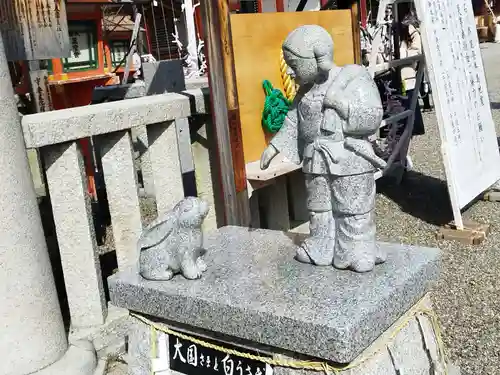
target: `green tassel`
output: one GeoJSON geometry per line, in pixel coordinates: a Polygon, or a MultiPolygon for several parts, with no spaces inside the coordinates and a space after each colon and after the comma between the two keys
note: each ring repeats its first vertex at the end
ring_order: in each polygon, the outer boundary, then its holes
{"type": "Polygon", "coordinates": [[[268,80],[263,80],[263,86],[266,96],[262,116],[262,125],[267,132],[274,133],[278,132],[282,126],[292,102],[287,99],[279,89],[274,89],[272,85],[268,80]]]}

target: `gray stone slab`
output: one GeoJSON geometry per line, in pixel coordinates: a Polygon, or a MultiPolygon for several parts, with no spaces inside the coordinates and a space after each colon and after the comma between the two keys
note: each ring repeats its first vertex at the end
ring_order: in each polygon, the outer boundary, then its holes
{"type": "Polygon", "coordinates": [[[129,339],[128,356],[127,360],[129,373],[131,375],[136,375],[151,374],[151,356],[150,351],[152,346],[151,329],[137,320],[133,320],[129,332],[129,339]]]}
{"type": "Polygon", "coordinates": [[[257,191],[260,208],[263,212],[265,219],[266,228],[275,230],[286,231],[290,230],[290,223],[289,204],[286,180],[286,177],[281,176],[273,181],[273,183],[257,191]]]}
{"type": "Polygon", "coordinates": [[[168,92],[178,92],[186,90],[186,85],[183,68],[181,60],[176,59],[174,60],[169,60],[143,63],[143,72],[147,95],[151,95],[162,94],[168,92]]]}
{"type": "Polygon", "coordinates": [[[177,139],[180,167],[182,173],[188,173],[194,171],[194,166],[193,155],[191,145],[190,131],[190,127],[188,118],[181,118],[175,120],[176,135],[177,139]]]}
{"type": "Polygon", "coordinates": [[[160,216],[172,209],[176,203],[184,197],[184,192],[179,155],[179,150],[175,122],[171,121],[152,125],[147,128],[149,147],[145,154],[151,162],[153,183],[155,193],[158,216],[160,216]]]}
{"type": "Polygon", "coordinates": [[[392,362],[394,363],[395,370],[403,374],[416,375],[430,373],[429,363],[429,359],[422,344],[422,337],[417,320],[413,320],[401,330],[400,334],[395,337],[394,342],[390,343],[389,345],[392,362]]]}
{"type": "Polygon", "coordinates": [[[67,344],[62,316],[38,206],[19,120],[18,110],[5,54],[3,39],[0,38],[0,167],[2,173],[2,188],[0,196],[0,263],[1,267],[0,280],[0,353],[5,353],[0,369],[1,375],[21,375],[30,374],[54,362],[66,352],[67,344]]]}
{"type": "Polygon", "coordinates": [[[68,337],[69,344],[84,340],[92,342],[97,353],[98,359],[104,359],[110,357],[114,358],[126,352],[126,337],[129,331],[131,322],[130,323],[129,311],[126,309],[118,308],[110,304],[108,307],[108,314],[104,324],[97,326],[83,328],[71,326],[68,337]]]}
{"type": "Polygon", "coordinates": [[[170,93],[111,102],[27,115],[22,117],[22,125],[26,148],[38,148],[44,146],[132,128],[132,127],[148,125],[187,117],[197,113],[206,113],[209,108],[208,105],[209,89],[197,89],[176,93],[170,93]]]}
{"type": "Polygon", "coordinates": [[[113,235],[118,265],[120,270],[130,266],[134,267],[139,259],[136,245],[142,231],[142,225],[138,194],[138,190],[133,158],[131,137],[128,131],[122,131],[107,135],[98,140],[101,148],[102,164],[111,218],[113,235]]]}
{"type": "Polygon", "coordinates": [[[42,170],[42,166],[40,160],[39,150],[35,149],[26,149],[29,165],[37,197],[45,196],[45,188],[46,190],[45,182],[42,170]]]}
{"type": "Polygon", "coordinates": [[[140,165],[140,169],[142,173],[142,177],[143,181],[144,189],[147,196],[154,196],[154,180],[151,162],[149,155],[147,151],[149,147],[148,131],[146,126],[139,126],[131,129],[132,142],[134,143],[134,149],[139,155],[140,165]]]}
{"type": "Polygon", "coordinates": [[[92,93],[92,102],[99,103],[105,101],[112,101],[142,97],[146,95],[146,87],[144,81],[139,81],[129,84],[112,85],[106,86],[95,87],[92,93]]]}
{"type": "Polygon", "coordinates": [[[200,280],[189,281],[179,276],[168,282],[149,282],[132,272],[115,274],[109,280],[111,300],[115,305],[161,318],[287,350],[341,363],[349,363],[422,297],[439,273],[439,249],[380,243],[388,254],[387,263],[376,267],[373,272],[364,274],[337,270],[332,267],[313,267],[293,260],[296,248],[292,234],[266,230],[252,230],[240,227],[224,227],[206,236],[206,261],[209,268],[200,280]]]}
{"type": "Polygon", "coordinates": [[[209,87],[208,77],[204,76],[202,77],[196,77],[190,78],[186,80],[186,89],[190,90],[192,89],[209,87]]]}
{"type": "Polygon", "coordinates": [[[79,341],[69,346],[69,347],[65,354],[55,362],[39,371],[31,374],[34,375],[65,375],[69,374],[74,375],[96,375],[95,373],[98,363],[94,348],[91,342],[84,341],[79,341]]]}
{"type": "Polygon", "coordinates": [[[203,116],[203,118],[198,117],[197,119],[202,121],[202,125],[192,134],[192,151],[195,170],[196,185],[198,197],[208,202],[211,208],[204,222],[202,227],[205,232],[209,232],[218,228],[224,221],[224,204],[220,190],[219,177],[219,171],[214,128],[211,121],[211,116],[203,116]]]}
{"type": "MultiPolygon", "coordinates": [[[[446,365],[442,350],[428,345],[430,341],[437,342],[436,333],[432,328],[431,317],[418,312],[423,310],[432,311],[432,306],[428,293],[404,314],[353,361],[344,369],[345,365],[331,364],[337,368],[337,372],[333,371],[325,373],[332,374],[353,375],[422,374],[445,375],[446,365]]],[[[234,344],[242,352],[251,351],[286,362],[299,361],[313,361],[317,359],[262,345],[237,338],[214,333],[204,330],[155,319],[157,330],[152,330],[150,325],[134,317],[130,317],[134,328],[130,331],[129,342],[129,362],[134,364],[130,368],[130,375],[150,375],[152,371],[160,374],[162,370],[171,375],[183,374],[170,369],[169,346],[169,335],[162,333],[162,329],[171,329],[196,338],[214,340],[218,345],[227,348],[234,344]]],[[[275,375],[314,375],[322,372],[276,365],[269,369],[275,375]]],[[[181,344],[180,353],[186,355],[187,347],[181,344]]],[[[203,352],[202,345],[197,345],[197,353],[203,352]]],[[[449,371],[453,368],[448,366],[449,371]]],[[[239,374],[237,369],[234,373],[239,374]]],[[[236,363],[234,356],[232,360],[236,363]]]]}
{"type": "Polygon", "coordinates": [[[45,161],[46,172],[63,271],[65,284],[73,327],[85,327],[104,324],[107,309],[95,232],[84,164],[80,150],[76,142],[70,142],[45,148],[43,153],[45,161]]]}

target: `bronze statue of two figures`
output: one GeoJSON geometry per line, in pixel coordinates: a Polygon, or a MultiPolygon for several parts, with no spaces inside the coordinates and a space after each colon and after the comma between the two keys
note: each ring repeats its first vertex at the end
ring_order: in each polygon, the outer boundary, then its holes
{"type": "MultiPolygon", "coordinates": [[[[378,131],[383,115],[382,102],[377,88],[371,76],[365,68],[357,65],[337,66],[333,63],[334,47],[332,38],[326,30],[316,25],[304,25],[291,32],[283,43],[283,54],[292,76],[300,87],[282,127],[273,138],[261,156],[261,169],[266,169],[274,157],[280,153],[294,163],[301,164],[305,176],[307,195],[307,206],[310,217],[310,235],[297,250],[296,260],[318,266],[328,266],[360,272],[371,271],[376,264],[385,262],[386,257],[377,245],[374,212],[376,190],[374,172],[386,166],[385,161],[376,156],[368,137],[378,131]]],[[[163,221],[169,221],[168,225],[161,224],[161,219],[146,229],[139,242],[141,275],[147,279],[165,280],[180,272],[187,278],[198,278],[207,267],[201,259],[202,234],[201,225],[209,207],[197,198],[188,198],[180,202],[163,221]]]]}

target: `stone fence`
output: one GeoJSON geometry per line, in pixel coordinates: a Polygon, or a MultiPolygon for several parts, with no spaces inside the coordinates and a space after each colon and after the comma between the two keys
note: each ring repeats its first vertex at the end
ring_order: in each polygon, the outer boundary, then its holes
{"type": "Polygon", "coordinates": [[[184,196],[183,175],[190,173],[195,177],[197,195],[207,200],[212,205],[211,214],[206,221],[207,229],[217,228],[212,176],[214,160],[210,126],[206,126],[209,116],[208,89],[196,89],[182,92],[144,97],[24,116],[22,120],[22,128],[27,149],[39,149],[51,203],[70,311],[72,327],[88,327],[103,324],[107,315],[107,305],[96,237],[84,165],[78,143],[79,139],[93,137],[96,152],[100,155],[112,225],[112,232],[119,270],[135,265],[137,254],[136,243],[142,229],[140,202],[132,134],[134,130],[142,147],[140,154],[145,186],[155,197],[158,215],[162,215],[184,196]]]}

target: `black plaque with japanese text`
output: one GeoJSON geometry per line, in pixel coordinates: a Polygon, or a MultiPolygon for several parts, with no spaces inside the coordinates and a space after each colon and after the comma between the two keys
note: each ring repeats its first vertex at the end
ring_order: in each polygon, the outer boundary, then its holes
{"type": "MultiPolygon", "coordinates": [[[[173,370],[188,375],[266,375],[266,365],[268,368],[267,375],[271,373],[269,365],[259,361],[256,361],[234,355],[229,355],[220,351],[214,350],[177,337],[173,335],[169,335],[169,345],[170,367],[173,370]]],[[[190,335],[195,338],[215,345],[245,353],[263,357],[270,357],[261,353],[232,345],[190,335]]]]}

